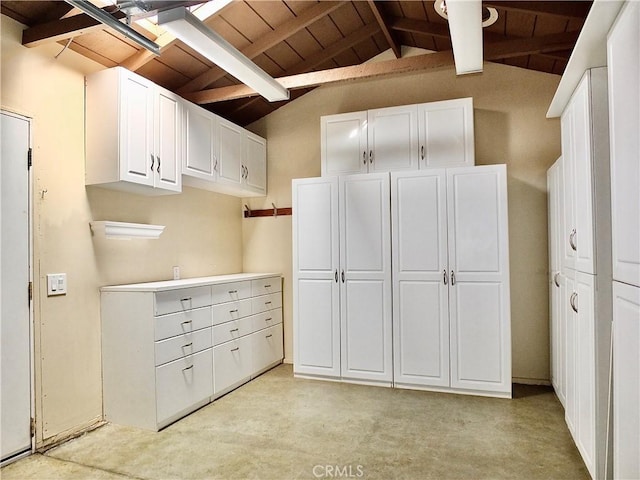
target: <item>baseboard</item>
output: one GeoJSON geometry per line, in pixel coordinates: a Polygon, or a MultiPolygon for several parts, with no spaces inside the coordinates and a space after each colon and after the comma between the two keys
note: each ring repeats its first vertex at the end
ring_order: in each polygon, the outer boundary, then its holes
{"type": "Polygon", "coordinates": [[[546,379],[519,378],[513,377],[511,382],[517,384],[532,385],[551,386],[551,384],[550,380],[546,379]]]}

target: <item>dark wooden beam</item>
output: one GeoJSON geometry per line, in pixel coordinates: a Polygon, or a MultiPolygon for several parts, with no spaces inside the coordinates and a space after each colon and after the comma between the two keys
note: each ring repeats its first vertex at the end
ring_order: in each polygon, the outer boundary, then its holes
{"type": "Polygon", "coordinates": [[[573,31],[528,38],[514,39],[497,43],[491,43],[485,46],[484,51],[484,56],[485,60],[496,60],[550,52],[569,49],[575,45],[579,32],[573,31]]]}
{"type": "Polygon", "coordinates": [[[36,25],[60,19],[70,12],[74,7],[66,2],[59,1],[36,19],[33,24],[36,25]]]}
{"type": "Polygon", "coordinates": [[[569,18],[578,18],[582,19],[586,18],[591,7],[592,1],[519,1],[486,0],[482,3],[486,7],[493,7],[508,11],[517,11],[532,14],[545,14],[569,18]]]}
{"type": "Polygon", "coordinates": [[[388,23],[383,12],[382,13],[381,6],[374,0],[368,0],[368,3],[375,18],[390,47],[397,58],[399,58],[402,56],[401,51],[401,46],[395,36],[394,32],[389,28],[388,23]]]}
{"type": "MultiPolygon", "coordinates": [[[[250,59],[254,58],[301,30],[345,4],[346,2],[325,1],[320,2],[305,10],[297,17],[285,22],[274,30],[263,36],[253,43],[241,50],[242,53],[250,59]]],[[[188,93],[204,89],[219,79],[228,74],[225,71],[216,66],[188,82],[176,91],[180,94],[188,93]]]]}

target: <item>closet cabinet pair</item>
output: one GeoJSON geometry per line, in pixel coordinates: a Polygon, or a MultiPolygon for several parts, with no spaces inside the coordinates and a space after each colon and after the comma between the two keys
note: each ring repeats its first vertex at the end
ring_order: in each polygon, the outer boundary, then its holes
{"type": "Polygon", "coordinates": [[[504,165],[302,179],[293,181],[294,321],[294,375],[407,388],[454,391],[509,397],[511,393],[510,318],[506,170],[504,165]]]}

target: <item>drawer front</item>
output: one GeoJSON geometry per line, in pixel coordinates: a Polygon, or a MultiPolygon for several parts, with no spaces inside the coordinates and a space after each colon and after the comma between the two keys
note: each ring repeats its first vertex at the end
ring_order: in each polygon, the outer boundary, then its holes
{"type": "Polygon", "coordinates": [[[251,299],[239,300],[241,301],[222,303],[224,304],[218,304],[213,306],[213,324],[215,325],[230,321],[235,320],[251,315],[251,299]]]}
{"type": "Polygon", "coordinates": [[[251,297],[251,281],[242,281],[240,282],[234,282],[222,284],[212,285],[212,300],[214,304],[235,301],[251,297]]]}
{"type": "Polygon", "coordinates": [[[282,298],[281,293],[276,293],[252,298],[252,313],[254,314],[282,307],[282,298]]]}
{"type": "Polygon", "coordinates": [[[251,282],[252,296],[257,296],[279,292],[281,291],[281,277],[270,277],[268,278],[252,280],[251,282]]]}
{"type": "Polygon", "coordinates": [[[209,398],[213,395],[212,381],[213,369],[211,348],[164,365],[156,367],[156,418],[158,424],[178,414],[186,413],[200,402],[209,398]]]}
{"type": "Polygon", "coordinates": [[[283,334],[282,325],[277,325],[254,333],[250,336],[252,343],[252,351],[253,355],[252,364],[252,371],[257,372],[276,362],[283,360],[283,334]]]}
{"type": "Polygon", "coordinates": [[[211,287],[207,286],[196,287],[158,292],[155,295],[155,314],[156,316],[198,308],[211,305],[211,287]]]}
{"type": "Polygon", "coordinates": [[[213,347],[214,375],[213,374],[214,395],[219,393],[250,378],[251,373],[252,361],[252,347],[251,336],[246,336],[235,340],[213,347]]]}
{"type": "Polygon", "coordinates": [[[212,345],[212,332],[211,326],[203,329],[192,332],[179,335],[156,342],[155,347],[155,362],[156,366],[173,361],[180,358],[183,358],[211,347],[212,345]]]}
{"type": "Polygon", "coordinates": [[[278,308],[252,316],[253,324],[252,331],[258,331],[268,327],[282,323],[282,309],[278,308]]]}
{"type": "Polygon", "coordinates": [[[213,326],[213,345],[218,345],[241,337],[252,333],[253,329],[253,317],[250,316],[239,320],[235,320],[218,325],[213,326]]]}
{"type": "Polygon", "coordinates": [[[161,340],[178,335],[188,333],[208,327],[212,326],[212,312],[211,307],[207,307],[198,309],[155,317],[155,341],[161,340]]]}

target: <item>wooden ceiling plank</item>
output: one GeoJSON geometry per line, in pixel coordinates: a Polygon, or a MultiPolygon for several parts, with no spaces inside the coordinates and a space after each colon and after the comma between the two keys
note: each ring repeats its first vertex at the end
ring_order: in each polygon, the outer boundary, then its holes
{"type": "Polygon", "coordinates": [[[530,14],[544,14],[560,16],[566,18],[578,18],[585,19],[591,6],[591,1],[572,1],[568,2],[558,1],[529,1],[519,0],[513,1],[491,0],[485,0],[482,4],[486,7],[493,7],[509,11],[517,11],[530,14]]]}
{"type": "Polygon", "coordinates": [[[573,48],[580,32],[561,32],[563,33],[553,34],[536,37],[513,39],[496,43],[490,43],[485,46],[484,53],[484,57],[487,61],[499,59],[504,59],[557,51],[573,48]]]}
{"type": "MultiPolygon", "coordinates": [[[[251,60],[278,43],[283,41],[294,33],[308,26],[346,3],[343,1],[338,2],[320,2],[305,10],[297,17],[279,26],[274,30],[261,38],[240,51],[251,60]]],[[[197,91],[205,88],[210,85],[218,79],[226,75],[226,72],[218,67],[213,68],[183,85],[178,91],[179,94],[187,93],[197,91]]]]}
{"type": "Polygon", "coordinates": [[[35,20],[34,24],[39,24],[61,19],[63,17],[69,13],[74,7],[68,3],[62,2],[57,2],[54,6],[50,8],[41,15],[35,20]]]}
{"type": "MultiPolygon", "coordinates": [[[[277,81],[287,89],[294,90],[354,80],[358,80],[393,74],[397,75],[450,66],[454,64],[452,51],[429,54],[403,58],[387,61],[362,64],[294,75],[278,78],[277,81]]],[[[257,93],[245,85],[233,85],[235,86],[212,89],[186,95],[186,99],[199,104],[204,104],[246,97],[256,96],[257,93]]]]}
{"type": "Polygon", "coordinates": [[[386,39],[389,46],[392,50],[397,59],[401,57],[401,46],[392,30],[388,25],[387,19],[382,11],[380,6],[373,0],[368,0],[368,3],[375,18],[378,24],[386,39]]]}
{"type": "Polygon", "coordinates": [[[396,17],[390,20],[389,24],[392,29],[409,33],[415,33],[425,35],[429,35],[444,38],[450,38],[450,34],[448,25],[439,23],[427,22],[429,21],[396,17]]]}

